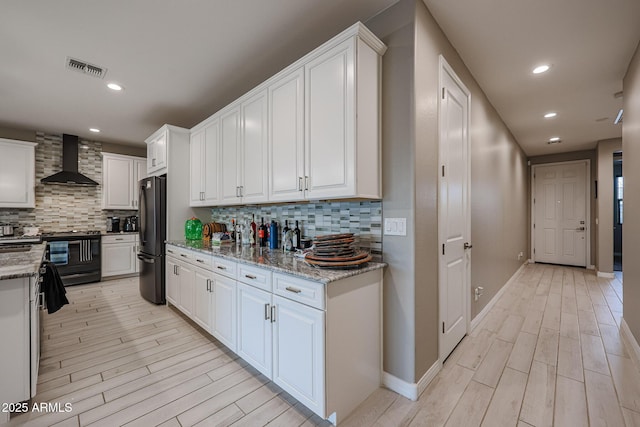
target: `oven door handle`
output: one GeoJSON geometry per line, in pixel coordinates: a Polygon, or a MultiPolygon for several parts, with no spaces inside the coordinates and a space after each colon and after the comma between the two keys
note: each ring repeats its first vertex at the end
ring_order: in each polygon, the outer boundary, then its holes
{"type": "Polygon", "coordinates": [[[149,258],[145,257],[140,254],[137,254],[137,258],[142,261],[146,263],[154,264],[155,262],[156,261],[152,258],[149,258]]]}

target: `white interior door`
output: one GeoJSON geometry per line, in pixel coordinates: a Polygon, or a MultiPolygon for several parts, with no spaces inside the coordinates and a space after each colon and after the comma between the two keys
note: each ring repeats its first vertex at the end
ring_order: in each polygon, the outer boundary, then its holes
{"type": "Polygon", "coordinates": [[[439,185],[439,234],[440,246],[439,273],[440,349],[439,353],[441,362],[447,357],[468,331],[469,317],[470,250],[469,182],[470,172],[469,149],[469,112],[470,96],[469,92],[441,56],[441,90],[439,116],[440,136],[439,148],[441,167],[439,185]]]}
{"type": "Polygon", "coordinates": [[[588,224],[587,217],[587,161],[544,165],[536,165],[533,169],[534,192],[533,197],[533,230],[534,238],[533,259],[538,262],[543,262],[566,265],[581,266],[586,266],[588,224]]]}

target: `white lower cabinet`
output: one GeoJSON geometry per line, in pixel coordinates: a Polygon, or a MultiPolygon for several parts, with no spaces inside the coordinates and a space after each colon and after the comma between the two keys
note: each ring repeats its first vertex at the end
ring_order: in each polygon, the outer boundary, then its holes
{"type": "Polygon", "coordinates": [[[229,348],[235,352],[237,335],[236,330],[237,319],[236,318],[236,281],[232,279],[216,274],[215,273],[213,281],[212,302],[212,335],[229,348]]]}
{"type": "Polygon", "coordinates": [[[257,288],[242,283],[238,283],[237,293],[238,311],[238,323],[237,354],[268,378],[272,378],[272,335],[271,312],[272,294],[257,288]]]}
{"type": "Polygon", "coordinates": [[[214,278],[214,274],[206,269],[200,268],[196,268],[194,271],[194,285],[193,289],[194,295],[194,303],[193,320],[200,326],[208,332],[212,334],[212,310],[211,297],[212,285],[214,278]]]}
{"type": "Polygon", "coordinates": [[[200,253],[168,245],[166,263],[167,273],[167,301],[178,308],[233,351],[312,411],[335,424],[344,418],[381,385],[381,314],[382,270],[375,270],[325,284],[218,257],[202,258],[200,253]]]}
{"type": "Polygon", "coordinates": [[[324,392],[325,388],[324,374],[325,362],[325,312],[279,296],[273,295],[273,303],[276,309],[272,311],[273,333],[273,381],[314,412],[318,414],[324,414],[325,410],[324,392]]]}
{"type": "Polygon", "coordinates": [[[139,265],[137,257],[137,253],[139,238],[137,234],[119,234],[115,235],[106,235],[102,236],[101,247],[101,264],[102,278],[117,276],[128,275],[139,273],[139,265]]]}

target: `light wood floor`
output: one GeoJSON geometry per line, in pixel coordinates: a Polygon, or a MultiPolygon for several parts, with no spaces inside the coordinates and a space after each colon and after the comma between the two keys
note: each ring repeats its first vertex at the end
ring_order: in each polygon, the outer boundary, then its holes
{"type": "MultiPolygon", "coordinates": [[[[371,395],[341,426],[550,426],[640,426],[640,374],[631,361],[618,333],[622,310],[622,284],[619,279],[602,280],[587,270],[529,264],[472,334],[464,339],[416,403],[383,388],[371,395]]],[[[71,403],[73,411],[35,412],[13,416],[9,425],[58,426],[98,425],[180,426],[195,425],[272,426],[329,425],[304,407],[171,308],[153,305],[139,298],[137,279],[125,279],[67,288],[71,304],[56,314],[43,316],[42,356],[38,392],[32,402],[71,403]]]]}

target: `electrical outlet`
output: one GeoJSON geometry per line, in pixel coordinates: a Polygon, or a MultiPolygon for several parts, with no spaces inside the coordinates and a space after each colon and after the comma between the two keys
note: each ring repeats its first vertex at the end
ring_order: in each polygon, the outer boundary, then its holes
{"type": "Polygon", "coordinates": [[[524,256],[524,253],[521,251],[518,255],[517,259],[518,259],[519,262],[524,256]]]}
{"type": "Polygon", "coordinates": [[[407,236],[406,223],[406,218],[384,218],[384,234],[388,235],[407,236]]]}

